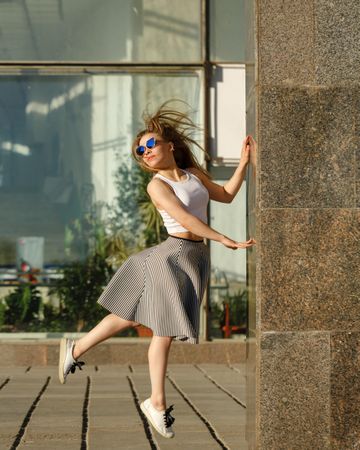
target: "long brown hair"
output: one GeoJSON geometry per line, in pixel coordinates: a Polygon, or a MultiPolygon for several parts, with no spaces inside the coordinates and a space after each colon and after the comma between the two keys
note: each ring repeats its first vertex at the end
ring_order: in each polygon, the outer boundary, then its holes
{"type": "Polygon", "coordinates": [[[178,168],[185,169],[192,167],[196,168],[206,175],[211,178],[209,172],[201,166],[197,159],[190,149],[194,145],[204,152],[206,161],[210,159],[209,155],[197,141],[192,138],[193,133],[201,129],[191,120],[188,113],[169,108],[168,105],[175,101],[189,106],[181,100],[168,100],[162,104],[156,112],[152,115],[145,111],[143,117],[145,128],[138,133],[132,145],[132,155],[138,163],[145,171],[152,172],[156,172],[156,170],[149,167],[144,163],[143,159],[136,154],[136,149],[139,144],[141,137],[148,133],[155,133],[159,135],[166,141],[174,143],[174,158],[178,168]]]}

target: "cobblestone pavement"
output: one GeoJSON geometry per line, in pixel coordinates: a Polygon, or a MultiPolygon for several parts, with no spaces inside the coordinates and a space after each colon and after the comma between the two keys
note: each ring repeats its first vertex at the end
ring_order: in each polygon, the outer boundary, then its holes
{"type": "Polygon", "coordinates": [[[140,408],[140,402],[150,395],[150,383],[148,365],[137,365],[118,365],[84,366],[82,371],[76,370],[76,374],[69,374],[65,385],[59,384],[56,366],[10,367],[0,367],[0,449],[66,450],[161,449],[235,449],[248,450],[245,438],[246,411],[245,364],[169,364],[166,380],[167,406],[174,404],[172,414],[175,419],[173,426],[176,436],[172,439],[163,438],[148,424],[140,408]]]}

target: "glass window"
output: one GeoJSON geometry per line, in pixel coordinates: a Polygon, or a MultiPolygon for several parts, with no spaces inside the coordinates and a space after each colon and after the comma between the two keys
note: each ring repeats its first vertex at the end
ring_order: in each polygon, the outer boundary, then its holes
{"type": "Polygon", "coordinates": [[[20,2],[0,2],[0,26],[1,32],[0,61],[26,61],[143,62],[175,63],[188,62],[198,62],[201,58],[201,42],[200,27],[201,19],[200,0],[108,0],[64,0],[60,1],[48,0],[39,1],[33,0],[24,0],[20,2]]]}
{"type": "Polygon", "coordinates": [[[235,64],[217,65],[213,73],[213,80],[211,90],[211,127],[210,131],[211,137],[211,151],[214,164],[221,165],[233,164],[235,161],[239,161],[243,139],[246,137],[246,104],[245,73],[245,65],[235,64]]]}
{"type": "MultiPolygon", "coordinates": [[[[246,333],[247,302],[246,281],[246,249],[231,250],[216,242],[212,241],[210,246],[211,256],[210,299],[210,328],[211,336],[216,337],[224,337],[224,331],[222,328],[225,324],[225,303],[229,304],[229,319],[230,325],[240,327],[231,334],[233,335],[246,333]]],[[[230,205],[212,201],[210,201],[210,218],[212,228],[224,234],[230,238],[239,241],[246,241],[246,187],[245,180],[238,194],[230,205]]],[[[223,185],[226,181],[222,179],[218,180],[214,179],[214,181],[223,185]]],[[[231,169],[227,171],[230,173],[231,169]]]]}
{"type": "MultiPolygon", "coordinates": [[[[66,241],[80,231],[76,229],[76,220],[88,213],[97,211],[102,218],[109,211],[117,221],[116,227],[131,228],[131,221],[136,221],[138,206],[132,161],[130,148],[133,138],[141,125],[140,120],[142,111],[148,106],[154,111],[164,100],[175,97],[185,100],[197,112],[202,104],[199,73],[190,71],[183,72],[156,74],[112,74],[65,76],[38,76],[0,77],[0,118],[2,125],[0,133],[0,210],[4,213],[0,225],[0,264],[2,268],[15,266],[21,251],[20,244],[27,248],[34,259],[33,263],[42,266],[64,264],[68,257],[66,241]]],[[[82,257],[81,245],[72,249],[71,258],[82,257]]],[[[201,125],[201,116],[199,112],[192,117],[201,125]]]]}
{"type": "Polygon", "coordinates": [[[246,34],[244,9],[245,7],[245,0],[210,0],[210,60],[220,62],[245,62],[245,40],[246,34]]]}

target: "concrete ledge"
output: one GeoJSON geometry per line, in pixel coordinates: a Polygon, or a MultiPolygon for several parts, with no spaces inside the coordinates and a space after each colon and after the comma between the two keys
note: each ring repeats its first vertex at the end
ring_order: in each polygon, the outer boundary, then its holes
{"type": "MultiPolygon", "coordinates": [[[[195,345],[183,342],[173,342],[169,357],[169,364],[193,364],[208,363],[231,364],[246,362],[246,343],[238,339],[232,339],[226,340],[220,339],[209,342],[205,341],[195,345]]],[[[9,366],[38,366],[57,365],[59,354],[59,339],[12,340],[0,340],[0,367],[9,366]]],[[[122,364],[147,364],[147,353],[151,338],[111,338],[91,349],[79,359],[89,364],[97,365],[122,364]]]]}

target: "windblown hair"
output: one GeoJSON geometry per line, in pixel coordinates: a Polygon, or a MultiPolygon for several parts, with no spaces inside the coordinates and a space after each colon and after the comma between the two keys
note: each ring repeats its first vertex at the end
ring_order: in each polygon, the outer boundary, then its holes
{"type": "MultiPolygon", "coordinates": [[[[195,146],[205,153],[205,160],[211,159],[208,154],[196,140],[192,138],[193,133],[201,129],[190,118],[188,114],[169,108],[167,105],[175,100],[168,100],[162,104],[154,114],[144,113],[143,117],[145,128],[137,134],[132,145],[132,155],[138,163],[145,171],[152,172],[157,171],[147,166],[141,157],[136,154],[136,149],[139,144],[141,137],[148,133],[155,133],[159,135],[166,141],[174,143],[174,158],[178,167],[182,169],[193,167],[198,169],[209,177],[211,177],[208,171],[202,167],[191,150],[191,146],[195,146]]],[[[180,100],[181,103],[186,103],[180,100]]]]}

